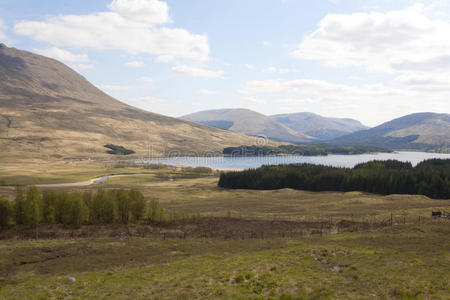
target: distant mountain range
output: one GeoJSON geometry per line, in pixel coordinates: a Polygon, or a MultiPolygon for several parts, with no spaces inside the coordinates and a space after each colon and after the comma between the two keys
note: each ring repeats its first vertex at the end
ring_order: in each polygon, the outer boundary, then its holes
{"type": "Polygon", "coordinates": [[[417,113],[408,115],[382,124],[376,127],[366,130],[359,131],[351,134],[340,137],[332,141],[333,144],[347,145],[368,145],[394,149],[405,149],[429,151],[450,152],[450,114],[446,114],[428,113],[417,113]]]}
{"type": "Polygon", "coordinates": [[[330,118],[307,112],[274,115],[269,117],[247,109],[222,109],[220,110],[209,110],[191,114],[180,118],[211,126],[251,135],[263,135],[276,140],[294,143],[326,143],[338,145],[365,145],[388,149],[433,151],[442,152],[450,152],[450,114],[418,113],[405,116],[385,123],[373,128],[369,128],[356,120],[344,118],[330,118]]]}
{"type": "Polygon", "coordinates": [[[325,117],[309,112],[298,112],[300,113],[281,114],[270,116],[274,119],[292,129],[296,131],[313,137],[319,140],[329,140],[358,131],[370,128],[357,121],[357,120],[345,118],[333,118],[325,117]]]}
{"type": "Polygon", "coordinates": [[[358,121],[351,119],[328,118],[312,113],[305,112],[267,116],[248,109],[220,109],[218,110],[210,110],[198,112],[181,117],[183,119],[196,122],[207,125],[242,133],[249,135],[259,135],[266,136],[272,139],[286,142],[297,143],[310,143],[319,142],[332,139],[367,128],[358,121]]]}
{"type": "Polygon", "coordinates": [[[145,155],[150,151],[152,155],[199,153],[206,151],[216,151],[221,152],[224,147],[255,143],[254,138],[241,134],[149,112],[124,104],[104,93],[67,66],[55,60],[0,44],[0,160],[6,157],[21,158],[50,158],[75,157],[73,156],[90,157],[107,156],[104,145],[113,144],[133,150],[139,155],[145,155]]]}
{"type": "Polygon", "coordinates": [[[294,130],[270,117],[248,109],[220,109],[218,110],[210,110],[198,112],[181,117],[182,119],[220,128],[253,136],[265,136],[271,139],[287,142],[298,143],[312,142],[316,140],[316,138],[294,130]]]}

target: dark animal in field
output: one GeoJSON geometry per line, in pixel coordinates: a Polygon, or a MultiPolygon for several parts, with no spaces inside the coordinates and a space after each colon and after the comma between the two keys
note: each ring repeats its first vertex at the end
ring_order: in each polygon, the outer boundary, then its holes
{"type": "Polygon", "coordinates": [[[442,216],[442,212],[440,211],[436,211],[438,212],[432,212],[432,217],[441,217],[442,216]]]}

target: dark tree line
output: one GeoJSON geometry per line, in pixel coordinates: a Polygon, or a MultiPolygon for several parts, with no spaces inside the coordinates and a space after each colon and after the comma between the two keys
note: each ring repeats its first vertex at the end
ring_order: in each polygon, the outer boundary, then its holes
{"type": "Polygon", "coordinates": [[[353,168],[343,168],[309,164],[299,164],[268,166],[237,172],[230,172],[222,173],[218,183],[220,187],[239,189],[271,189],[290,188],[302,190],[319,191],[361,191],[384,195],[391,194],[419,194],[438,199],[450,199],[450,159],[432,159],[421,162],[415,168],[408,162],[401,162],[393,160],[383,161],[373,161],[357,165],[353,168]]]}
{"type": "Polygon", "coordinates": [[[61,224],[71,226],[78,227],[84,224],[106,224],[119,223],[126,224],[143,222],[160,223],[187,217],[174,213],[166,214],[157,200],[146,201],[142,193],[137,190],[130,190],[120,189],[107,191],[99,189],[97,192],[87,191],[83,193],[70,193],[64,192],[44,191],[41,195],[35,187],[31,187],[24,191],[18,190],[14,201],[12,202],[0,197],[0,229],[12,225],[24,225],[31,226],[35,228],[40,224],[61,224]]]}
{"type": "Polygon", "coordinates": [[[307,145],[281,145],[277,147],[273,146],[256,146],[254,145],[250,146],[228,147],[223,149],[223,154],[230,156],[256,156],[279,155],[289,155],[312,156],[325,156],[329,154],[343,154],[347,155],[352,154],[361,154],[371,152],[392,152],[382,148],[362,145],[360,146],[338,146],[326,144],[309,144],[307,145]]]}
{"type": "Polygon", "coordinates": [[[115,155],[128,155],[133,154],[136,152],[132,150],[119,145],[109,144],[103,146],[111,150],[106,150],[107,153],[115,155]]]}

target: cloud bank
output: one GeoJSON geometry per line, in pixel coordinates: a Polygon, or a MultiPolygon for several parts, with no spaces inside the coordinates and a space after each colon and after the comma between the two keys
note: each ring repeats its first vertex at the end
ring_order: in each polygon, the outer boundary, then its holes
{"type": "Polygon", "coordinates": [[[63,47],[82,48],[98,50],[122,50],[132,54],[143,53],[151,54],[160,57],[170,57],[183,60],[194,61],[207,61],[209,54],[208,38],[204,35],[193,34],[184,29],[163,27],[163,24],[170,22],[167,3],[157,0],[114,0],[108,5],[109,11],[95,13],[83,15],[61,15],[49,17],[44,21],[34,21],[24,20],[17,23],[13,28],[16,34],[27,36],[37,41],[47,42],[57,47],[63,47]]]}

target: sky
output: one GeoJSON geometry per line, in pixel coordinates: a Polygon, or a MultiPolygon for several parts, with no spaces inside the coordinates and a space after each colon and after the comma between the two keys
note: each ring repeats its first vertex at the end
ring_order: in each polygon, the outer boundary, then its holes
{"type": "Polygon", "coordinates": [[[406,0],[304,0],[164,0],[0,0],[0,41],[10,46],[58,59],[71,67],[108,94],[128,104],[154,112],[176,117],[207,109],[234,108],[248,108],[267,115],[308,111],[329,117],[354,118],[371,127],[407,114],[428,111],[450,114],[450,1],[432,0],[419,2],[406,0]]]}

